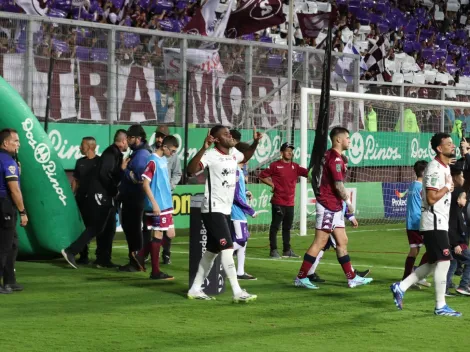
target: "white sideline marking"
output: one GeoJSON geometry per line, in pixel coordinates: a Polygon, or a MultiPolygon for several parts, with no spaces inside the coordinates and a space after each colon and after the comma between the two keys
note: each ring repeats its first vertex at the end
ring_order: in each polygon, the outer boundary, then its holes
{"type": "MultiPolygon", "coordinates": [[[[245,258],[251,260],[266,261],[270,261],[274,263],[285,263],[285,262],[298,264],[302,261],[300,257],[298,260],[286,259],[283,258],[279,259],[263,258],[255,257],[247,257],[245,258]]],[[[355,264],[354,267],[375,268],[384,269],[399,270],[403,271],[403,267],[378,266],[367,265],[355,264]]],[[[338,262],[329,262],[322,259],[320,263],[324,265],[339,266],[338,262]]],[[[187,251],[171,251],[172,255],[173,253],[180,254],[184,254],[188,255],[190,253],[187,251]]],[[[113,246],[113,249],[127,249],[129,246],[113,246]]]]}

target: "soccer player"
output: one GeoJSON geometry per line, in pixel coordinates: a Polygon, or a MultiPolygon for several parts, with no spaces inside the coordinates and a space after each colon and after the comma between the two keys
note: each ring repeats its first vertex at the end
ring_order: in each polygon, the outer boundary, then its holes
{"type": "Polygon", "coordinates": [[[145,271],[144,262],[145,257],[150,251],[151,257],[152,271],[149,279],[172,280],[174,277],[160,271],[159,264],[160,247],[162,246],[163,233],[165,232],[169,239],[174,238],[175,234],[173,220],[172,216],[173,212],[173,205],[171,187],[168,171],[168,162],[167,158],[176,153],[179,145],[178,140],[173,136],[166,136],[159,147],[150,156],[145,170],[142,175],[143,187],[146,196],[144,209],[145,211],[148,229],[152,230],[151,241],[143,246],[136,257],[141,269],[145,271]]]}
{"type": "Polygon", "coordinates": [[[277,247],[277,234],[282,222],[283,257],[288,258],[296,258],[300,257],[292,251],[290,243],[291,232],[294,216],[295,193],[297,181],[300,176],[307,177],[309,173],[307,169],[292,161],[293,158],[294,146],[288,142],[282,144],[280,149],[281,159],[270,164],[268,168],[262,171],[259,175],[260,181],[271,187],[273,195],[271,199],[272,209],[272,220],[269,231],[270,253],[270,258],[280,258],[277,247]]]}
{"type": "Polygon", "coordinates": [[[447,306],[445,298],[446,286],[446,279],[452,257],[448,234],[451,193],[454,188],[449,166],[450,160],[455,157],[455,146],[449,134],[443,133],[436,133],[431,139],[431,146],[437,155],[427,166],[424,172],[423,183],[422,213],[420,223],[420,231],[423,237],[428,257],[428,262],[419,267],[405,279],[390,286],[396,306],[401,310],[403,306],[403,298],[406,290],[431,273],[434,272],[436,303],[434,312],[436,315],[453,316],[460,317],[461,313],[454,310],[447,306]]]}
{"type": "MultiPolygon", "coordinates": [[[[408,189],[408,194],[406,212],[406,229],[410,250],[406,259],[404,272],[402,280],[410,275],[413,270],[416,259],[423,244],[423,238],[419,230],[420,226],[422,195],[421,197],[422,189],[423,174],[428,162],[424,160],[420,160],[415,163],[413,168],[416,176],[416,181],[412,182],[408,189]]],[[[416,284],[428,287],[432,286],[424,278],[416,284]]],[[[419,266],[420,266],[427,262],[427,254],[425,253],[422,257],[419,266]]]]}
{"type": "Polygon", "coordinates": [[[347,170],[345,161],[346,157],[341,154],[348,149],[350,145],[349,131],[341,127],[334,127],[330,133],[330,137],[332,144],[332,148],[327,151],[322,161],[323,165],[321,174],[319,191],[316,197],[316,223],[315,238],[313,243],[304,255],[304,259],[298,274],[294,281],[295,286],[311,289],[315,289],[319,288],[315,284],[311,283],[307,276],[310,269],[315,262],[318,255],[329,239],[330,234],[333,234],[337,242],[336,251],[338,260],[342,267],[348,281],[348,286],[351,288],[369,283],[374,279],[361,277],[354,272],[347,250],[347,244],[348,240],[345,229],[343,206],[343,201],[345,201],[348,209],[348,213],[354,213],[354,209],[344,185],[347,170]]]}
{"type": "Polygon", "coordinates": [[[201,289],[203,282],[210,272],[215,259],[220,252],[221,262],[226,275],[230,282],[232,289],[234,302],[246,302],[255,300],[257,296],[248,293],[240,288],[233,258],[233,244],[230,231],[231,221],[230,215],[235,193],[237,168],[239,163],[246,163],[254,154],[262,135],[254,129],[253,143],[245,153],[241,153],[234,147],[236,143],[230,133],[229,129],[221,125],[216,125],[209,132],[202,147],[189,163],[187,171],[191,174],[195,174],[202,170],[207,170],[204,200],[201,207],[201,217],[207,232],[207,241],[206,250],[202,257],[192,286],[189,290],[187,295],[189,299],[212,300],[201,289]],[[214,143],[216,148],[209,149],[214,143]]]}
{"type": "MultiPolygon", "coordinates": [[[[236,252],[238,262],[237,269],[237,278],[240,280],[256,280],[256,277],[246,273],[244,267],[246,254],[247,242],[250,235],[248,229],[247,219],[246,214],[254,218],[256,217],[256,212],[252,207],[248,205],[247,200],[245,182],[245,178],[243,172],[244,163],[239,163],[236,175],[237,180],[235,189],[234,200],[232,207],[231,217],[232,223],[232,237],[234,249],[236,252]]],[[[246,143],[237,143],[236,148],[242,153],[248,150],[250,146],[246,143]]]]}

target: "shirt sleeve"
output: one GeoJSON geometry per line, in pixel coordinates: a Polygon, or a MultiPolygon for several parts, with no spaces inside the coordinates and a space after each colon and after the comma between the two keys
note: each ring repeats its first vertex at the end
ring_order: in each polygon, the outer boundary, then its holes
{"type": "Polygon", "coordinates": [[[201,159],[199,165],[200,163],[201,168],[204,169],[209,166],[210,166],[211,162],[211,153],[210,151],[206,151],[208,152],[204,153],[201,159]]]}
{"type": "Polygon", "coordinates": [[[264,178],[271,177],[272,175],[272,165],[274,164],[270,164],[268,168],[263,170],[259,175],[258,178],[264,178]]]}
{"type": "Polygon", "coordinates": [[[439,175],[438,171],[434,168],[430,168],[426,174],[424,176],[424,187],[428,190],[439,190],[439,175]]]}
{"type": "Polygon", "coordinates": [[[333,158],[331,158],[328,162],[328,168],[332,177],[333,181],[344,181],[343,172],[344,167],[344,163],[342,159],[340,157],[333,158]]]}
{"type": "Polygon", "coordinates": [[[154,161],[152,160],[150,160],[147,165],[142,175],[142,180],[146,179],[150,181],[152,181],[156,171],[156,166],[154,161]]]}
{"type": "Polygon", "coordinates": [[[297,171],[297,175],[303,177],[307,177],[308,175],[308,170],[306,168],[302,167],[299,165],[298,164],[297,171]]]}
{"type": "Polygon", "coordinates": [[[243,153],[242,153],[235,148],[234,149],[233,155],[236,157],[237,163],[241,163],[244,159],[245,158],[243,153]]]}
{"type": "Polygon", "coordinates": [[[19,176],[19,172],[17,163],[11,158],[11,159],[3,161],[3,165],[5,174],[5,178],[7,182],[12,181],[18,181],[19,176]]]}

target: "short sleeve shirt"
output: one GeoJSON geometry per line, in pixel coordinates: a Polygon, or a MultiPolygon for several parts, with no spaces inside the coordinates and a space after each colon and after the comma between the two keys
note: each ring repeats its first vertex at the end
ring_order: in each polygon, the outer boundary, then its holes
{"type": "Polygon", "coordinates": [[[11,198],[8,186],[8,182],[13,181],[18,181],[19,183],[20,178],[18,165],[11,155],[7,152],[3,150],[0,150],[0,198],[11,198]]]}
{"type": "Polygon", "coordinates": [[[320,180],[319,197],[318,195],[317,200],[322,206],[331,211],[341,211],[343,207],[343,199],[339,197],[336,191],[335,182],[344,182],[347,170],[347,165],[343,156],[333,149],[331,149],[326,152],[322,162],[322,174],[320,180]]]}

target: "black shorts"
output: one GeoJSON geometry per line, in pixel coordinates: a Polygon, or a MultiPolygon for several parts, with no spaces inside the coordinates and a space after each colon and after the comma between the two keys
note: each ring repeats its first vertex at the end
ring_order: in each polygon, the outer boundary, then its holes
{"type": "Polygon", "coordinates": [[[432,264],[441,261],[452,260],[450,245],[449,241],[448,232],[443,230],[434,230],[430,231],[422,231],[421,234],[423,235],[424,243],[428,257],[428,263],[432,264]]]}
{"type": "Polygon", "coordinates": [[[204,226],[207,232],[207,244],[206,246],[207,250],[213,253],[217,253],[225,249],[232,248],[233,244],[231,236],[231,219],[230,215],[226,215],[221,213],[214,213],[202,213],[201,216],[204,226]]]}

